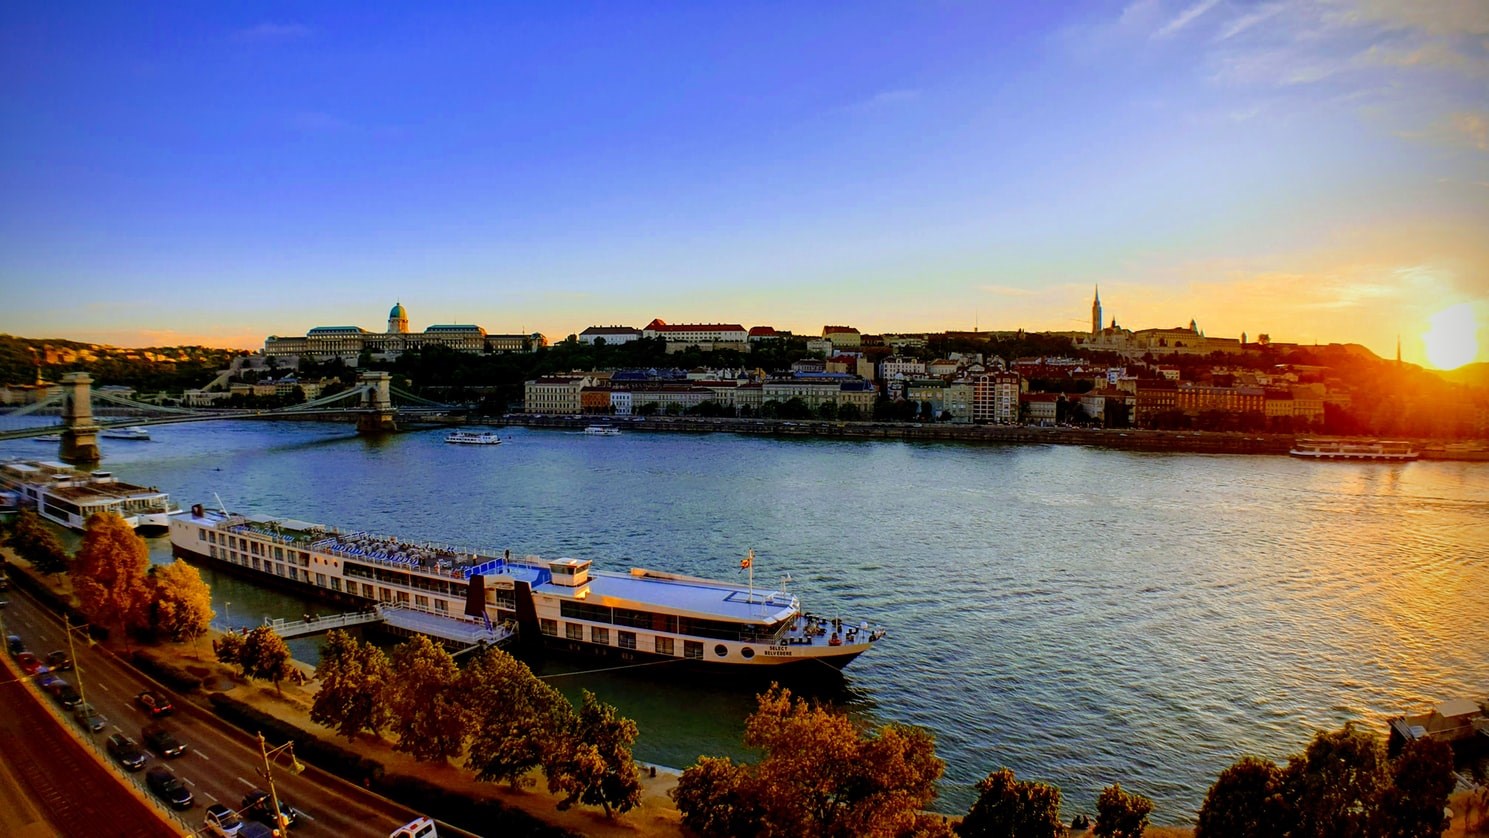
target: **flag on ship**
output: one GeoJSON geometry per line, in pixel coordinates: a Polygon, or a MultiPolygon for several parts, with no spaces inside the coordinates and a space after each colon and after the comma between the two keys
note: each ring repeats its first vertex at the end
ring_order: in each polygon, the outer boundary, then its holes
{"type": "Polygon", "coordinates": [[[751,549],[747,554],[747,556],[742,559],[740,565],[741,570],[750,568],[752,566],[753,558],[753,552],[751,549]]]}

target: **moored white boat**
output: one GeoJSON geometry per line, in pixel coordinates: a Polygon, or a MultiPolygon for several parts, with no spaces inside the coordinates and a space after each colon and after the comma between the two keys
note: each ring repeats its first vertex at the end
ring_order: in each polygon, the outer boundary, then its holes
{"type": "Polygon", "coordinates": [[[495,433],[487,432],[453,431],[444,438],[445,443],[458,444],[487,445],[501,444],[501,438],[495,433]]]}
{"type": "Polygon", "coordinates": [[[168,494],[157,489],[123,482],[107,471],[80,471],[64,463],[42,461],[10,460],[0,464],[0,485],[19,494],[23,505],[35,509],[41,517],[65,527],[81,531],[92,514],[101,511],[113,511],[143,535],[163,534],[168,528],[170,516],[181,511],[171,504],[168,494]]]}
{"type": "Polygon", "coordinates": [[[101,431],[99,435],[104,438],[126,440],[147,441],[151,439],[150,432],[142,427],[133,426],[120,428],[109,428],[101,431]]]}
{"type": "Polygon", "coordinates": [[[1290,456],[1303,459],[1373,461],[1409,461],[1419,459],[1420,453],[1411,443],[1398,441],[1298,440],[1289,452],[1290,456]]]}
{"type": "Polygon", "coordinates": [[[617,436],[621,433],[619,429],[610,426],[600,425],[592,425],[587,427],[583,430],[586,435],[601,436],[617,436]]]}

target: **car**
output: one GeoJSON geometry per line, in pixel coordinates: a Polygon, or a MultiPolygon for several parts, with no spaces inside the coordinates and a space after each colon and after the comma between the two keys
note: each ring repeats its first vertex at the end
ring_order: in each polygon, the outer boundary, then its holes
{"type": "Polygon", "coordinates": [[[17,635],[11,634],[7,636],[7,643],[9,652],[12,657],[16,657],[26,651],[24,641],[17,635]]]}
{"type": "Polygon", "coordinates": [[[168,697],[161,693],[149,690],[144,690],[135,697],[135,702],[152,718],[168,715],[174,712],[174,706],[168,697]]]}
{"type": "Polygon", "coordinates": [[[240,835],[243,828],[244,823],[235,812],[225,805],[218,803],[214,803],[206,808],[204,822],[204,828],[207,833],[222,838],[233,838],[240,835]]]}
{"type": "Polygon", "coordinates": [[[181,742],[165,727],[158,725],[149,725],[142,730],[142,738],[146,747],[159,756],[165,758],[179,757],[185,754],[187,750],[186,746],[181,742]]]}
{"type": "Polygon", "coordinates": [[[128,771],[137,771],[144,767],[148,757],[133,740],[121,733],[109,736],[106,743],[106,748],[110,756],[128,771]]]}
{"type": "Polygon", "coordinates": [[[155,795],[176,809],[183,810],[190,808],[194,801],[191,791],[166,767],[157,766],[148,770],[145,776],[146,784],[155,795]]]}
{"type": "Polygon", "coordinates": [[[82,702],[82,697],[72,685],[58,678],[48,684],[46,688],[57,702],[65,709],[72,709],[82,702]]]}
{"type": "Polygon", "coordinates": [[[61,671],[73,669],[73,663],[66,652],[61,650],[57,650],[49,653],[46,658],[46,663],[53,671],[61,671]]]}
{"type": "Polygon", "coordinates": [[[91,704],[83,702],[73,708],[74,718],[85,728],[93,732],[100,732],[107,724],[107,720],[95,710],[91,704]]]}
{"type": "Polygon", "coordinates": [[[16,656],[17,663],[26,676],[35,676],[44,665],[40,659],[34,654],[28,651],[24,651],[16,656]]]}
{"type": "Polygon", "coordinates": [[[237,833],[236,838],[278,838],[279,833],[268,826],[254,821],[243,821],[241,830],[237,833]]]}
{"type": "MultiPolygon", "coordinates": [[[[273,825],[271,798],[269,793],[260,789],[254,789],[243,797],[240,812],[245,816],[261,822],[273,825]]],[[[294,827],[298,820],[299,812],[280,797],[279,804],[284,827],[294,827]]]]}
{"type": "Polygon", "coordinates": [[[39,688],[49,691],[52,685],[62,679],[49,671],[37,673],[35,681],[39,688]]]}

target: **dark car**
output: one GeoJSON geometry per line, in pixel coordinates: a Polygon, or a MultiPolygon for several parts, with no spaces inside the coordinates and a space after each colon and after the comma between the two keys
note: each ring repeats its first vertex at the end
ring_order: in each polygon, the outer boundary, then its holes
{"type": "Polygon", "coordinates": [[[46,658],[46,663],[52,670],[59,671],[69,670],[73,669],[73,663],[66,652],[61,650],[57,650],[49,653],[46,658]]]}
{"type": "Polygon", "coordinates": [[[240,830],[236,833],[235,838],[277,838],[279,832],[272,830],[269,826],[253,821],[243,821],[240,830]]]}
{"type": "Polygon", "coordinates": [[[36,683],[38,687],[49,692],[52,685],[60,681],[60,678],[49,671],[39,672],[36,677],[36,683]]]}
{"type": "Polygon", "coordinates": [[[166,758],[177,757],[186,753],[187,747],[175,737],[169,730],[159,725],[150,725],[143,729],[142,736],[145,746],[159,756],[166,758]]]}
{"type": "Polygon", "coordinates": [[[33,676],[39,673],[44,666],[41,660],[32,653],[28,651],[24,651],[16,656],[17,663],[26,676],[33,676]]]}
{"type": "MultiPolygon", "coordinates": [[[[260,789],[252,790],[243,798],[240,813],[245,816],[273,826],[272,803],[269,793],[260,789]]],[[[284,826],[295,826],[299,816],[298,811],[280,798],[279,804],[284,826]]]]}
{"type": "Polygon", "coordinates": [[[113,734],[107,738],[106,748],[110,756],[126,769],[130,771],[139,771],[145,764],[148,758],[135,742],[123,734],[113,734]]]}
{"type": "Polygon", "coordinates": [[[13,657],[17,656],[26,651],[24,641],[17,635],[11,634],[7,636],[8,651],[13,657]]]}
{"type": "Polygon", "coordinates": [[[107,725],[107,721],[90,703],[84,702],[73,707],[74,717],[82,727],[92,732],[99,732],[107,725]]]}
{"type": "Polygon", "coordinates": [[[57,702],[65,709],[71,709],[82,702],[82,697],[73,686],[59,678],[48,684],[46,688],[57,702]]]}
{"type": "Polygon", "coordinates": [[[148,786],[156,796],[170,804],[174,808],[183,810],[191,807],[193,803],[193,796],[191,792],[169,769],[158,766],[150,769],[146,772],[145,779],[148,786]]]}
{"type": "Polygon", "coordinates": [[[220,803],[215,803],[208,806],[205,811],[204,828],[207,833],[218,838],[234,838],[242,833],[243,822],[235,812],[227,806],[220,803]]]}
{"type": "Polygon", "coordinates": [[[152,718],[168,715],[172,713],[174,709],[173,705],[169,698],[158,692],[147,690],[138,694],[135,698],[136,703],[152,718]]]}

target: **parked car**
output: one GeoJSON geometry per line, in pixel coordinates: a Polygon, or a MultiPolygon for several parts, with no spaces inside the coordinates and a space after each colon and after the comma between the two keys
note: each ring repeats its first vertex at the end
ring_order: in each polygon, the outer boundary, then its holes
{"type": "Polygon", "coordinates": [[[49,671],[39,672],[36,677],[36,683],[38,687],[49,692],[52,685],[61,680],[60,678],[49,671]]]}
{"type": "Polygon", "coordinates": [[[76,705],[73,709],[74,718],[85,728],[93,732],[99,732],[106,726],[107,720],[95,710],[91,704],[86,702],[76,705]]]}
{"type": "Polygon", "coordinates": [[[159,756],[165,758],[178,757],[186,753],[187,749],[169,730],[159,725],[151,725],[144,728],[142,732],[142,738],[146,747],[159,756]]]}
{"type": "Polygon", "coordinates": [[[46,663],[53,671],[63,671],[73,669],[73,663],[66,652],[61,650],[57,650],[49,653],[46,659],[46,663]]]}
{"type": "Polygon", "coordinates": [[[147,690],[138,694],[135,698],[136,703],[152,718],[168,715],[172,713],[174,709],[173,705],[169,698],[158,692],[147,690]]]}
{"type": "Polygon", "coordinates": [[[40,659],[34,654],[28,651],[22,651],[16,657],[17,663],[26,676],[33,676],[37,674],[44,665],[40,659]]]}
{"type": "Polygon", "coordinates": [[[57,702],[65,709],[72,709],[82,702],[82,697],[72,685],[61,679],[57,679],[49,683],[46,688],[57,702]]]}
{"type": "MultiPolygon", "coordinates": [[[[272,803],[270,793],[256,788],[243,797],[240,813],[247,817],[263,822],[272,826],[274,819],[272,815],[272,803]]],[[[280,798],[279,805],[284,826],[292,827],[296,825],[299,815],[296,809],[280,798]]]]}
{"type": "Polygon", "coordinates": [[[254,821],[243,821],[241,830],[237,833],[236,838],[278,838],[279,833],[268,826],[254,821]]]}
{"type": "Polygon", "coordinates": [[[128,771],[137,771],[144,767],[148,757],[133,740],[123,734],[113,734],[107,738],[106,747],[109,755],[128,771]]]}
{"type": "Polygon", "coordinates": [[[234,811],[225,805],[217,803],[209,806],[205,812],[204,827],[207,833],[223,838],[233,838],[240,835],[243,826],[243,822],[234,811]]]}
{"type": "Polygon", "coordinates": [[[194,802],[192,793],[168,768],[157,766],[147,770],[145,777],[148,786],[154,794],[174,808],[182,810],[190,808],[194,802]]]}
{"type": "Polygon", "coordinates": [[[7,638],[8,649],[11,656],[15,657],[26,651],[24,642],[18,635],[10,634],[7,638]]]}

